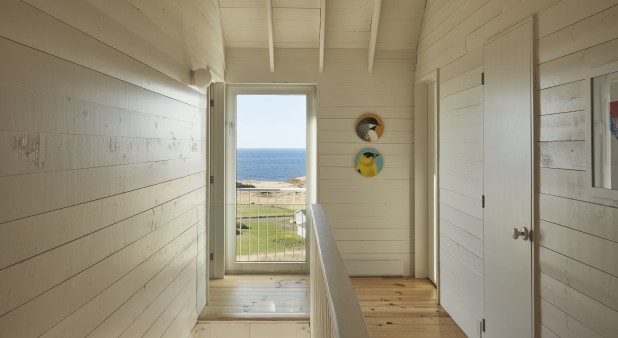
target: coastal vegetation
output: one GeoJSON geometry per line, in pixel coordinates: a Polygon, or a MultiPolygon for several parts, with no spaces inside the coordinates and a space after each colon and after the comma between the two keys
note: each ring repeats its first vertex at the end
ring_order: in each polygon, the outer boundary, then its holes
{"type": "Polygon", "coordinates": [[[296,234],[294,225],[284,220],[252,220],[250,221],[244,221],[237,226],[238,232],[241,234],[237,236],[237,254],[239,262],[246,259],[252,260],[258,257],[262,260],[276,261],[291,260],[298,254],[304,253],[305,247],[305,238],[296,234]]]}

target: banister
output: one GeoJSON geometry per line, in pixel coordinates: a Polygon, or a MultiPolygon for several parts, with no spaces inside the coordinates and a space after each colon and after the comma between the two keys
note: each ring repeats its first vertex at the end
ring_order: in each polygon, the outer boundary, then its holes
{"type": "Polygon", "coordinates": [[[360,306],[354,291],[346,268],[339,252],[322,207],[314,204],[310,206],[310,211],[313,227],[311,239],[311,258],[310,263],[311,273],[311,337],[316,338],[366,338],[370,337],[360,306]]]}

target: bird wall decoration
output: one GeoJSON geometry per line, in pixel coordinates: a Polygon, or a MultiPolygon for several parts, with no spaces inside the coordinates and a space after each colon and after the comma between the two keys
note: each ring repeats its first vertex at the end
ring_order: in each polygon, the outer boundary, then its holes
{"type": "Polygon", "coordinates": [[[373,114],[365,114],[358,119],[356,123],[356,132],[359,137],[363,140],[367,142],[374,142],[378,140],[381,136],[384,129],[384,125],[381,119],[377,115],[373,114]]]}
{"type": "Polygon", "coordinates": [[[375,176],[382,170],[383,164],[383,158],[380,153],[376,150],[371,148],[366,148],[357,154],[355,161],[356,165],[356,169],[359,174],[366,177],[371,177],[375,176]]]}

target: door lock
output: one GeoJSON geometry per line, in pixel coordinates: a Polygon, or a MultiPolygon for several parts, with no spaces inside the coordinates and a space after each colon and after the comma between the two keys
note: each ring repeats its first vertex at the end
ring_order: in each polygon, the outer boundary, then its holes
{"type": "Polygon", "coordinates": [[[517,228],[513,228],[511,234],[513,238],[513,239],[517,239],[520,237],[524,240],[528,240],[529,238],[529,232],[527,228],[526,227],[522,227],[519,231],[517,228]]]}

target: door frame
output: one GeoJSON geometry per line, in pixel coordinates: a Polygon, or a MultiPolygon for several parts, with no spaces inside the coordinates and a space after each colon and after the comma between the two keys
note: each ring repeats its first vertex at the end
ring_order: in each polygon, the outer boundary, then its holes
{"type": "Polygon", "coordinates": [[[235,205],[236,201],[236,134],[235,129],[237,116],[236,111],[236,95],[307,95],[306,121],[306,204],[314,204],[317,200],[317,139],[316,86],[309,84],[226,84],[226,101],[224,129],[225,145],[224,151],[225,155],[225,229],[224,233],[225,253],[225,273],[241,274],[268,273],[309,273],[309,241],[310,231],[306,231],[306,259],[305,263],[265,262],[254,263],[250,262],[236,262],[234,256],[228,254],[229,249],[236,246],[236,237],[234,224],[235,212],[235,207],[229,207],[235,205]]]}
{"type": "MultiPolygon", "coordinates": [[[[540,131],[536,122],[540,108],[540,95],[535,95],[535,90],[538,86],[538,80],[537,75],[539,62],[538,57],[538,40],[534,37],[538,37],[538,26],[534,17],[529,17],[490,37],[483,44],[483,55],[485,46],[490,43],[527,24],[531,25],[530,47],[531,52],[530,59],[530,75],[531,79],[530,88],[531,108],[530,127],[531,147],[530,151],[531,197],[530,233],[531,249],[531,303],[532,337],[536,337],[540,336],[539,303],[539,297],[537,297],[540,289],[537,267],[539,267],[538,258],[538,247],[536,238],[538,226],[538,208],[539,182],[538,178],[539,172],[537,157],[540,153],[538,143],[540,131]]],[[[483,98],[483,117],[485,113],[485,103],[483,98]]]]}
{"type": "MultiPolygon", "coordinates": [[[[434,113],[429,111],[428,96],[428,85],[435,83],[434,109],[436,116],[436,125],[437,135],[439,135],[439,68],[415,81],[414,143],[414,178],[415,182],[414,195],[414,231],[415,237],[414,242],[414,277],[419,278],[428,278],[428,272],[428,213],[429,207],[428,198],[429,194],[428,187],[428,162],[429,158],[428,143],[429,115],[434,113]],[[418,165],[424,163],[426,165],[418,165]]],[[[439,233],[440,235],[439,220],[436,224],[436,231],[438,235],[435,240],[435,244],[438,255],[435,255],[436,276],[439,302],[440,268],[439,252],[440,244],[439,233]]],[[[436,155],[439,171],[439,136],[437,136],[436,155]]],[[[435,198],[439,200],[439,195],[435,198]]]]}

